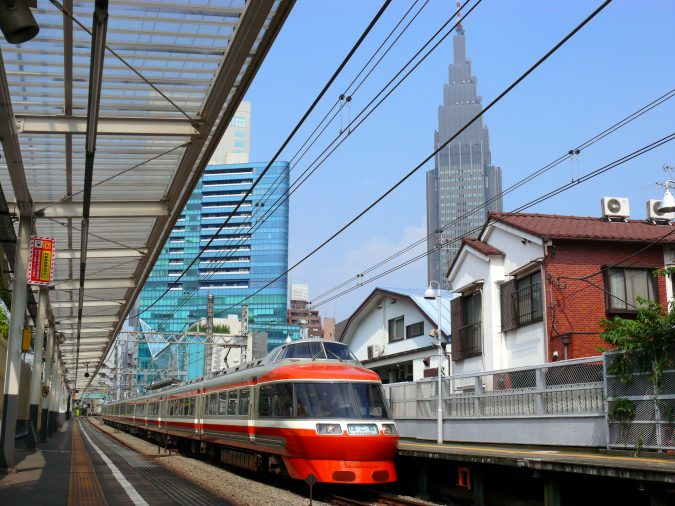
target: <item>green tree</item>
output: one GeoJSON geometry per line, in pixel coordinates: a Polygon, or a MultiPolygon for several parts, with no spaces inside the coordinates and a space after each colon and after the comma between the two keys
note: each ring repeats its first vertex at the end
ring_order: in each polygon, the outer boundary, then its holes
{"type": "Polygon", "coordinates": [[[0,337],[7,340],[9,329],[9,319],[7,314],[4,308],[0,308],[0,337]]]}
{"type": "Polygon", "coordinates": [[[671,303],[668,311],[659,303],[639,298],[640,305],[635,319],[630,319],[617,316],[611,319],[602,321],[601,325],[604,330],[600,337],[614,348],[624,352],[616,358],[611,365],[610,372],[619,375],[623,384],[632,384],[634,372],[650,372],[652,382],[657,388],[660,384],[663,371],[672,365],[672,348],[675,344],[675,304],[671,303]]]}

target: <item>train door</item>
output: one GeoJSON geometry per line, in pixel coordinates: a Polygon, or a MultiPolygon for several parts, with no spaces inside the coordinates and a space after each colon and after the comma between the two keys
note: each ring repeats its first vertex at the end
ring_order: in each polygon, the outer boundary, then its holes
{"type": "Polygon", "coordinates": [[[255,385],[251,385],[249,388],[250,391],[249,398],[248,420],[247,429],[249,441],[254,442],[256,438],[256,429],[255,424],[258,402],[258,393],[259,389],[255,385]]]}
{"type": "Polygon", "coordinates": [[[197,423],[197,435],[203,436],[204,428],[204,410],[206,402],[206,397],[203,390],[197,394],[197,401],[195,414],[197,423]]]}

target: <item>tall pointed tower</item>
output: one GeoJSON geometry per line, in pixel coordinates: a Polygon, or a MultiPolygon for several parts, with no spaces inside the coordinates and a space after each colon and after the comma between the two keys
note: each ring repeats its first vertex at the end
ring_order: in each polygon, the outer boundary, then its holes
{"type": "MultiPolygon", "coordinates": [[[[449,242],[467,234],[475,238],[477,229],[484,223],[488,211],[502,211],[502,184],[501,169],[491,164],[488,130],[480,117],[460,135],[436,155],[434,169],[427,172],[427,247],[430,252],[440,244],[445,244],[442,248],[428,256],[428,280],[440,281],[443,287],[447,289],[447,269],[457,254],[461,241],[449,242]],[[487,201],[491,202],[486,208],[468,215],[473,209],[482,205],[487,201]]],[[[449,79],[443,90],[443,102],[438,109],[438,128],[434,134],[434,146],[436,150],[482,110],[481,99],[477,94],[477,78],[472,75],[471,63],[466,57],[465,31],[459,24],[453,39],[453,62],[449,67],[449,79]]]]}

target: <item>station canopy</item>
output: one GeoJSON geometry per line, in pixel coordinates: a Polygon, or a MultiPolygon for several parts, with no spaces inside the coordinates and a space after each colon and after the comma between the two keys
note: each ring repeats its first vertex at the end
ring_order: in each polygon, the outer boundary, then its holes
{"type": "Polygon", "coordinates": [[[154,0],[72,1],[40,0],[33,12],[40,31],[34,39],[17,45],[0,42],[0,133],[4,155],[0,161],[0,182],[7,211],[0,218],[0,231],[10,270],[15,246],[9,238],[18,233],[17,216],[35,216],[33,234],[55,239],[54,284],[49,288],[49,317],[65,340],[60,347],[70,387],[83,392],[104,360],[133,305],[175,223],[292,6],[293,0],[191,0],[182,2],[154,0]]]}

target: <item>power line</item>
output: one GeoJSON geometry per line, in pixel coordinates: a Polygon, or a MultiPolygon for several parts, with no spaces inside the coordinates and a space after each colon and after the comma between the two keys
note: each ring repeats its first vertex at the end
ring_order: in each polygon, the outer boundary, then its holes
{"type": "MultiPolygon", "coordinates": [[[[494,99],[490,103],[487,107],[477,114],[452,136],[435,150],[380,196],[323,242],[291,267],[258,290],[244,299],[240,303],[249,299],[282,277],[312,256],[336,238],[378,204],[414,174],[446,146],[456,138],[472,124],[481,117],[528,76],[554,53],[609,4],[613,0],[606,0],[598,7],[559,42],[555,45],[535,63],[494,99]]],[[[217,313],[220,314],[236,306],[232,305],[217,313]]]]}
{"type": "MultiPolygon", "coordinates": [[[[675,132],[666,136],[607,164],[593,171],[578,179],[565,184],[520,206],[507,214],[507,217],[513,215],[553,197],[625,163],[665,144],[675,139],[675,132]]],[[[315,308],[334,300],[369,283],[404,267],[440,249],[443,246],[436,246],[435,248],[420,254],[366,280],[361,280],[360,284],[349,288],[310,307],[315,308]]],[[[451,239],[449,242],[456,242],[480,230],[483,226],[474,229],[464,234],[451,239]]],[[[659,242],[669,235],[675,233],[675,229],[658,240],[659,242]]],[[[625,261],[637,255],[639,251],[626,258],[625,261]]]]}
{"type": "MultiPolygon", "coordinates": [[[[349,128],[363,113],[387,88],[422,52],[455,17],[459,15],[460,10],[472,0],[466,0],[426,42],[408,61],[397,73],[380,91],[348,126],[349,128]]],[[[465,19],[482,0],[478,0],[474,6],[452,27],[448,31],[396,85],[356,126],[354,129],[358,128],[373,111],[404,81],[439,45],[458,26],[461,21],[465,19]]],[[[286,194],[284,198],[274,203],[271,209],[264,211],[263,215],[248,232],[249,236],[264,224],[290,197],[307,179],[309,175],[294,189],[286,194]]],[[[401,32],[392,42],[387,49],[360,82],[352,93],[355,93],[368,78],[374,70],[428,3],[426,1],[408,22],[401,32]]],[[[361,74],[374,58],[414,6],[416,1],[399,21],[361,70],[344,91],[343,95],[347,93],[349,89],[357,80],[361,74]]],[[[198,289],[197,284],[190,292],[183,297],[184,299],[163,321],[167,321],[182,307],[189,302],[198,289]]],[[[280,184],[279,180],[285,175],[280,173],[275,180],[264,193],[262,199],[265,199],[269,191],[274,191],[280,184]]],[[[298,161],[302,158],[330,124],[337,115],[337,112],[324,127],[319,134],[305,151],[298,161]]],[[[214,269],[221,267],[234,253],[234,252],[225,254],[215,265],[214,269]]],[[[243,237],[235,246],[242,246],[248,237],[243,237]]],[[[327,116],[325,116],[309,137],[308,140],[312,137],[318,128],[327,116]]],[[[258,207],[251,215],[252,220],[260,211],[261,207],[258,207]]],[[[204,281],[210,279],[215,273],[211,273],[199,281],[204,281]]],[[[342,136],[342,131],[329,145],[329,147],[342,136]]],[[[338,145],[321,162],[321,164],[337,149],[338,145]]],[[[235,232],[244,231],[244,226],[238,228],[235,232]]],[[[308,168],[301,175],[299,179],[307,172],[308,168]]],[[[290,168],[289,174],[297,164],[290,168]]],[[[300,149],[306,145],[307,139],[300,149]]],[[[310,166],[315,163],[318,159],[315,159],[310,166]]],[[[313,169],[312,173],[319,167],[318,166],[313,169]]],[[[293,158],[300,152],[298,150],[293,158]]],[[[346,136],[340,143],[344,142],[346,136]]],[[[320,156],[321,156],[327,151],[325,150],[320,156]]],[[[263,200],[263,205],[267,200],[263,200]]],[[[335,108],[333,107],[328,114],[335,108]]]]}
{"type": "MultiPolygon", "coordinates": [[[[347,55],[340,64],[336,70],[291,132],[253,184],[246,192],[239,202],[223,223],[218,230],[200,250],[198,254],[173,282],[177,283],[194,264],[228,223],[259,183],[300,128],[341,72],[361,44],[365,39],[379,19],[390,4],[392,0],[385,0],[381,7],[347,55]]],[[[167,288],[159,297],[144,309],[139,311],[134,317],[140,316],[151,308],[169,292],[171,288],[167,288]]]]}
{"type": "MultiPolygon", "coordinates": [[[[497,199],[501,198],[554,168],[569,158],[572,152],[577,153],[588,148],[594,144],[640,117],[675,96],[675,87],[669,91],[647,104],[595,135],[567,153],[562,155],[520,180],[482,204],[473,208],[457,218],[447,223],[437,230],[430,233],[384,259],[347,280],[315,297],[315,301],[319,301],[327,295],[360,278],[365,274],[372,271],[425,242],[432,236],[465,219],[472,214],[484,209],[497,199]]],[[[479,231],[479,227],[470,232],[479,231]]]]}

